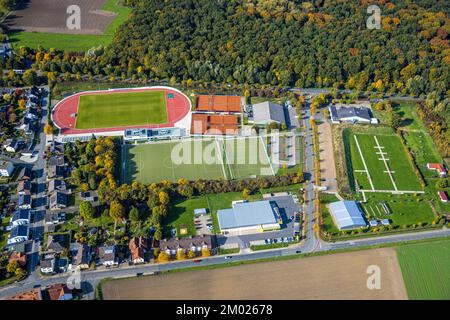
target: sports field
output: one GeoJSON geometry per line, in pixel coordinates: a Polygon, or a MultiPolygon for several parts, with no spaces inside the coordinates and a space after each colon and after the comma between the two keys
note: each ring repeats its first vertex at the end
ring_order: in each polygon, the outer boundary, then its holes
{"type": "Polygon", "coordinates": [[[409,299],[413,300],[424,299],[435,299],[450,300],[450,240],[441,240],[443,241],[420,244],[414,244],[397,247],[397,254],[402,273],[409,299]]]}
{"type": "Polygon", "coordinates": [[[226,139],[221,137],[214,138],[192,139],[179,141],[157,142],[134,145],[124,145],[122,152],[122,181],[126,182],[137,181],[144,183],[158,182],[162,180],[176,181],[181,177],[189,180],[206,179],[239,179],[257,176],[274,175],[270,161],[265,150],[265,145],[260,138],[256,137],[226,139]]]}
{"type": "Polygon", "coordinates": [[[81,95],[80,97],[76,125],[76,129],[108,128],[115,127],[166,123],[168,118],[164,91],[151,90],[153,91],[131,92],[123,92],[103,94],[95,94],[81,95]]]}
{"type": "Polygon", "coordinates": [[[353,176],[359,189],[370,191],[421,191],[422,189],[413,170],[409,159],[399,137],[393,134],[378,134],[350,133],[347,137],[350,150],[351,164],[353,176]]]}

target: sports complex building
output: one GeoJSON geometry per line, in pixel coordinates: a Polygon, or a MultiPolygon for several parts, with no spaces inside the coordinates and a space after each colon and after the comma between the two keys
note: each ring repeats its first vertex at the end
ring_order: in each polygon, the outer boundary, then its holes
{"type": "MultiPolygon", "coordinates": [[[[82,139],[86,136],[99,135],[122,136],[134,134],[128,129],[171,129],[164,132],[152,130],[145,133],[154,138],[172,133],[178,136],[190,134],[191,118],[191,100],[179,90],[168,87],[159,86],[138,88],[101,90],[97,91],[82,92],[66,97],[56,104],[52,111],[52,119],[55,126],[59,128],[59,137],[62,142],[71,141],[76,138],[82,139]]],[[[136,138],[142,135],[136,132],[136,138]]]]}
{"type": "Polygon", "coordinates": [[[349,230],[367,226],[367,224],[360,209],[355,201],[337,201],[339,202],[334,202],[329,205],[330,212],[335,223],[339,230],[349,230]]]}
{"type": "Polygon", "coordinates": [[[231,235],[238,235],[275,230],[280,230],[281,218],[277,205],[269,201],[265,200],[264,201],[244,202],[234,203],[230,209],[218,210],[217,214],[220,230],[222,234],[231,235]]]}

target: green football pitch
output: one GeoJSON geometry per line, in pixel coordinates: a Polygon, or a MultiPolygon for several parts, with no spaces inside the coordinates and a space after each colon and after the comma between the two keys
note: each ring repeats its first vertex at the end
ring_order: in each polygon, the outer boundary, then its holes
{"type": "Polygon", "coordinates": [[[400,246],[396,248],[398,258],[409,299],[414,300],[427,300],[429,299],[450,300],[450,239],[422,244],[415,244],[400,246]]]}
{"type": "Polygon", "coordinates": [[[273,171],[265,150],[265,146],[261,139],[242,138],[236,139],[209,138],[205,139],[193,139],[178,141],[160,142],[132,145],[124,145],[122,151],[122,181],[128,183],[135,181],[146,183],[159,182],[163,180],[177,181],[181,177],[189,180],[206,179],[239,179],[264,175],[273,175],[273,171]],[[255,152],[256,156],[249,156],[255,152]],[[260,146],[259,149],[253,145],[260,146]]]}
{"type": "Polygon", "coordinates": [[[386,134],[371,134],[351,133],[348,137],[348,144],[350,148],[351,166],[352,173],[360,189],[367,190],[409,191],[421,191],[422,188],[413,170],[412,165],[406,154],[406,151],[398,136],[386,134]]]}
{"type": "Polygon", "coordinates": [[[117,92],[98,94],[81,95],[80,97],[77,117],[75,125],[76,129],[86,129],[107,128],[166,123],[168,119],[166,106],[165,91],[152,91],[132,92],[117,92]]]}

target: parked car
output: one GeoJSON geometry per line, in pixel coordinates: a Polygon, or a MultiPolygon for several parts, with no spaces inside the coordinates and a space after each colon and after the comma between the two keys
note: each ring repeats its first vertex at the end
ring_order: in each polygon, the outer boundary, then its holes
{"type": "Polygon", "coordinates": [[[198,263],[202,261],[201,259],[194,259],[193,261],[194,263],[198,263]]]}
{"type": "Polygon", "coordinates": [[[232,259],[232,256],[225,256],[225,260],[232,259]]]}

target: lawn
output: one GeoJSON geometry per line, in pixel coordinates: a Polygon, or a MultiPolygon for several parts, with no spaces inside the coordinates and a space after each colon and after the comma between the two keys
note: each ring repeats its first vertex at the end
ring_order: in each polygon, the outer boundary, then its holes
{"type": "Polygon", "coordinates": [[[450,240],[443,240],[438,242],[415,244],[400,246],[396,248],[398,258],[409,299],[414,300],[424,300],[435,299],[450,300],[450,240]]]}
{"type": "Polygon", "coordinates": [[[350,150],[349,154],[351,158],[351,166],[350,170],[353,170],[353,175],[356,179],[361,189],[371,190],[372,186],[366,173],[361,171],[365,170],[364,161],[370,174],[374,190],[395,190],[394,185],[386,171],[386,167],[379,152],[382,150],[390,171],[392,171],[393,180],[398,190],[409,190],[413,191],[422,189],[412,168],[412,165],[407,157],[405,148],[397,135],[352,133],[343,137],[348,139],[347,144],[350,150]],[[358,143],[361,150],[362,158],[358,147],[358,143]]]}
{"type": "Polygon", "coordinates": [[[396,229],[401,228],[415,224],[421,223],[425,226],[430,225],[435,218],[436,218],[429,204],[426,200],[424,196],[416,195],[396,195],[380,193],[369,193],[371,194],[366,194],[367,202],[362,204],[362,207],[366,215],[366,220],[375,219],[388,219],[391,221],[391,225],[396,229]],[[392,212],[391,214],[385,214],[380,205],[381,202],[385,202],[392,212]]]}
{"type": "Polygon", "coordinates": [[[196,233],[194,221],[194,209],[201,208],[208,208],[208,203],[206,197],[193,197],[193,198],[184,200],[182,199],[177,199],[171,208],[167,216],[164,220],[164,227],[163,232],[164,236],[169,237],[171,229],[176,228],[178,237],[189,236],[194,236],[196,233]],[[185,235],[180,235],[180,227],[185,227],[188,229],[188,233],[185,235]]]}
{"type": "Polygon", "coordinates": [[[107,0],[102,7],[103,10],[117,13],[117,17],[112,21],[103,34],[99,35],[73,34],[40,33],[36,32],[11,32],[9,35],[10,40],[14,48],[16,49],[22,46],[26,46],[32,48],[37,48],[39,45],[47,49],[53,48],[65,51],[83,52],[93,47],[97,47],[100,45],[106,46],[111,43],[114,35],[119,26],[125,22],[132,10],[119,4],[119,0],[107,0]]]}
{"type": "Polygon", "coordinates": [[[90,94],[80,96],[76,125],[76,129],[108,128],[115,127],[166,123],[168,119],[164,91],[153,91],[133,92],[124,92],[101,94],[90,94]]]}
{"type": "Polygon", "coordinates": [[[327,233],[331,234],[335,234],[339,233],[339,230],[335,224],[327,206],[330,203],[335,202],[340,200],[334,195],[332,194],[321,193],[320,196],[321,209],[322,223],[321,227],[324,232],[327,233]]]}
{"type": "Polygon", "coordinates": [[[138,181],[144,183],[159,182],[163,180],[177,181],[181,177],[189,180],[206,179],[213,179],[224,178],[224,167],[221,162],[221,158],[217,152],[217,143],[213,140],[193,140],[178,142],[166,142],[124,146],[125,169],[123,171],[123,181],[129,183],[132,181],[138,181]],[[202,154],[202,150],[205,150],[211,158],[212,163],[203,161],[202,154]],[[178,148],[185,151],[176,152],[174,148],[178,148]],[[178,158],[179,155],[184,158],[178,158]],[[195,151],[200,149],[200,152],[195,151]]]}

